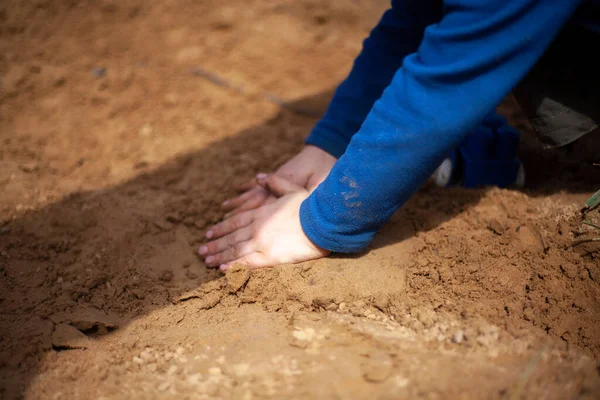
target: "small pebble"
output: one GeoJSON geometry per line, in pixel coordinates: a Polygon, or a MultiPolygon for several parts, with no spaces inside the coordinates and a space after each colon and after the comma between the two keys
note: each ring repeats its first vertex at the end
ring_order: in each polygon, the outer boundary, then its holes
{"type": "Polygon", "coordinates": [[[464,339],[464,333],[461,329],[460,331],[455,332],[452,337],[452,342],[458,344],[462,343],[464,339]]]}
{"type": "Polygon", "coordinates": [[[37,171],[39,168],[38,164],[34,162],[30,162],[32,163],[27,163],[19,165],[19,168],[24,172],[29,173],[37,171]]]}
{"type": "Polygon", "coordinates": [[[92,69],[92,75],[95,77],[100,78],[105,76],[106,74],[106,68],[103,68],[97,67],[92,69]]]}
{"type": "Polygon", "coordinates": [[[151,349],[146,349],[141,352],[139,357],[143,360],[146,361],[150,361],[154,360],[154,358],[153,353],[151,349]]]}
{"type": "Polygon", "coordinates": [[[417,318],[423,325],[426,328],[433,326],[437,318],[436,314],[433,310],[425,308],[422,309],[417,312],[417,318]]]}
{"type": "Polygon", "coordinates": [[[151,125],[147,123],[140,128],[139,133],[140,136],[147,137],[151,135],[152,135],[153,131],[154,131],[152,125],[151,125]]]}
{"type": "Polygon", "coordinates": [[[54,82],[54,86],[56,87],[60,87],[65,85],[66,81],[66,78],[62,77],[58,77],[54,82]]]}
{"type": "Polygon", "coordinates": [[[178,214],[174,213],[170,213],[165,216],[165,217],[168,222],[175,223],[180,223],[182,219],[181,218],[178,214]]]}
{"type": "Polygon", "coordinates": [[[133,357],[132,361],[137,364],[140,365],[141,365],[145,362],[139,357],[135,356],[136,357],[133,357]]]}

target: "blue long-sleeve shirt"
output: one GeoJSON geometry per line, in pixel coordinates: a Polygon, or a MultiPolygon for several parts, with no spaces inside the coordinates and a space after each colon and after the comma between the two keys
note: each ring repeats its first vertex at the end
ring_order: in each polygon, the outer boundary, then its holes
{"type": "Polygon", "coordinates": [[[447,154],[501,101],[535,64],[561,29],[584,1],[580,0],[438,0],[392,0],[392,6],[368,38],[348,77],[338,88],[323,119],[316,126],[306,142],[321,148],[339,158],[328,177],[301,205],[300,218],[305,234],[318,246],[335,252],[353,252],[365,248],[376,233],[399,207],[424,183],[447,154]]]}

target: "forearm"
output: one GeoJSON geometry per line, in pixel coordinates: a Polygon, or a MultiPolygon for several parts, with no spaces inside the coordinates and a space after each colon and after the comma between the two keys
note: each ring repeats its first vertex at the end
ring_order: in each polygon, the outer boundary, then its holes
{"type": "Polygon", "coordinates": [[[438,0],[393,0],[391,9],[385,13],[379,23],[364,42],[362,51],[357,58],[349,75],[336,91],[325,115],[316,125],[306,142],[319,147],[338,158],[343,154],[352,137],[360,128],[377,99],[381,97],[382,92],[390,83],[395,73],[400,67],[405,56],[416,51],[421,41],[425,27],[441,19],[442,2],[438,0]]]}

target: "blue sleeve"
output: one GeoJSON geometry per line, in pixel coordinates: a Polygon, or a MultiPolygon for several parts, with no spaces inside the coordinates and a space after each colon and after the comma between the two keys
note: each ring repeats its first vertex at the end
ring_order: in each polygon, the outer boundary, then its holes
{"type": "Polygon", "coordinates": [[[344,153],[352,137],[360,128],[375,102],[390,83],[394,75],[401,65],[403,58],[417,50],[426,27],[441,18],[442,0],[393,0],[391,9],[386,12],[363,44],[362,52],[357,58],[349,75],[337,89],[325,115],[316,125],[305,143],[319,147],[338,158],[344,153]]]}
{"type": "Polygon", "coordinates": [[[426,28],[423,40],[416,53],[409,55],[367,117],[359,131],[352,139],[345,153],[338,161],[327,178],[301,205],[300,218],[305,233],[318,246],[335,252],[353,252],[365,248],[376,233],[399,207],[425,182],[442,160],[503,98],[525,75],[540,57],[581,2],[558,0],[523,0],[517,1],[495,0],[451,0],[444,2],[444,15],[440,22],[426,28]]]}

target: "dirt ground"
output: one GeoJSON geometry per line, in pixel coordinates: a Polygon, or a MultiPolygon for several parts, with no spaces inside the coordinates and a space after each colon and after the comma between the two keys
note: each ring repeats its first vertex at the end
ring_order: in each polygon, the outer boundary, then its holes
{"type": "Polygon", "coordinates": [[[551,399],[600,398],[600,245],[572,243],[598,234],[581,223],[580,208],[600,183],[600,169],[574,163],[557,153],[540,153],[529,137],[529,127],[509,100],[501,109],[523,132],[522,153],[530,182],[524,190],[477,189],[439,189],[426,184],[379,234],[370,249],[363,254],[253,271],[235,269],[225,276],[206,267],[195,254],[207,227],[222,217],[218,204],[233,194],[231,187],[258,172],[270,172],[297,151],[360,49],[362,40],[389,3],[382,0],[243,0],[102,1],[68,0],[3,0],[0,4],[0,393],[2,399],[153,399],[251,399],[542,398],[551,399]]]}

